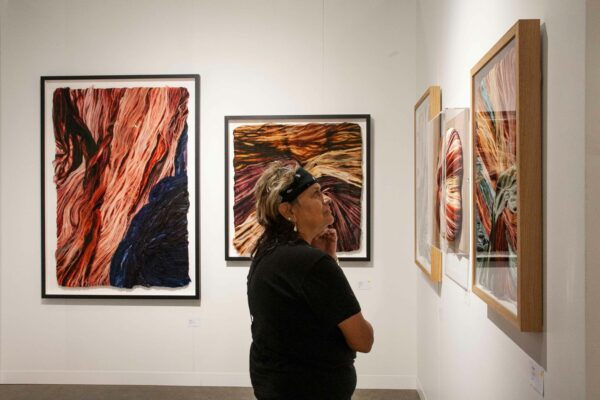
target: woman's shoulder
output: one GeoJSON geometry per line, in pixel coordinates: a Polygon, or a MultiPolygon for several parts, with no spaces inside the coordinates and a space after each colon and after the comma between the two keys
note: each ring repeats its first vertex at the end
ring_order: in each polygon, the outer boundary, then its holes
{"type": "Polygon", "coordinates": [[[326,257],[326,253],[321,250],[311,246],[304,241],[295,242],[289,243],[279,246],[277,250],[279,256],[287,258],[291,261],[296,260],[305,265],[312,265],[324,257],[326,257]]]}

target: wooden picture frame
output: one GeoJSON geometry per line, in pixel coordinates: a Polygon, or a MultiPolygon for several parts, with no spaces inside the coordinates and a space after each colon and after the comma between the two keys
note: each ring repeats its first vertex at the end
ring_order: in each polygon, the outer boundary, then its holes
{"type": "Polygon", "coordinates": [[[196,74],[173,75],[49,76],[40,78],[41,102],[41,202],[42,298],[145,299],[200,299],[200,152],[200,76],[196,74]]]}
{"type": "Polygon", "coordinates": [[[338,257],[340,261],[370,261],[370,140],[371,118],[369,114],[346,114],[342,115],[273,115],[225,116],[225,260],[230,261],[249,261],[253,247],[262,232],[262,228],[256,220],[253,188],[260,175],[269,163],[277,160],[297,164],[304,167],[316,177],[324,193],[330,197],[334,219],[333,226],[338,232],[338,257]]]}
{"type": "Polygon", "coordinates": [[[434,119],[441,111],[441,90],[439,86],[432,86],[427,89],[414,106],[414,245],[414,251],[415,263],[428,277],[432,282],[440,282],[442,278],[442,255],[439,243],[439,229],[436,240],[433,195],[435,181],[434,167],[436,164],[435,157],[439,156],[436,152],[439,139],[439,120],[434,119]]]}
{"type": "Polygon", "coordinates": [[[543,273],[541,172],[541,97],[540,20],[519,20],[471,70],[473,174],[472,203],[473,256],[472,261],[473,291],[497,312],[522,331],[541,331],[543,327],[543,273]]]}

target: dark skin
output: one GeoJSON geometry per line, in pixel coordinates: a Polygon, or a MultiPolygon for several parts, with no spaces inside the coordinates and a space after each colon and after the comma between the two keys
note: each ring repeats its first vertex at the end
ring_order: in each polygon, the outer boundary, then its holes
{"type": "MultiPolygon", "coordinates": [[[[336,249],[337,245],[337,233],[334,229],[329,227],[334,221],[330,206],[331,199],[322,193],[320,185],[316,182],[298,196],[296,201],[292,203],[284,202],[279,205],[279,211],[283,217],[294,223],[297,228],[299,234],[306,242],[330,255],[333,259],[337,261],[336,249]]],[[[356,351],[367,353],[371,350],[374,339],[374,334],[372,326],[363,316],[360,312],[342,321],[338,326],[342,332],[349,347],[356,351]]]]}

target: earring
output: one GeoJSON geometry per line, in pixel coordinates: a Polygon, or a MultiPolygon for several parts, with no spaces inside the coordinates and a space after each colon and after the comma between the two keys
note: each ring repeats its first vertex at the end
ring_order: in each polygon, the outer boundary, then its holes
{"type": "MultiPolygon", "coordinates": [[[[295,222],[292,224],[294,225],[293,230],[295,232],[297,232],[297,228],[295,222]]],[[[290,216],[288,219],[291,223],[292,221],[291,217],[290,216]]]]}

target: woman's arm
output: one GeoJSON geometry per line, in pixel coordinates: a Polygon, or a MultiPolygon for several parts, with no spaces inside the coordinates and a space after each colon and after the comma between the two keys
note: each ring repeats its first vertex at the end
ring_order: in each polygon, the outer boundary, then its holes
{"type": "Polygon", "coordinates": [[[338,324],[338,326],[342,332],[348,345],[352,350],[364,353],[370,352],[374,341],[374,332],[372,326],[363,316],[361,311],[338,324]]]}

